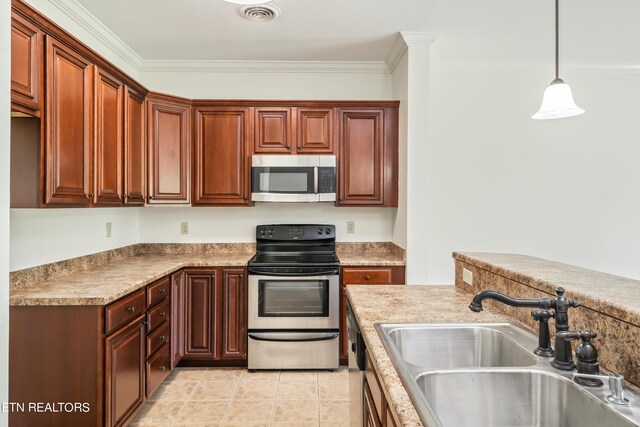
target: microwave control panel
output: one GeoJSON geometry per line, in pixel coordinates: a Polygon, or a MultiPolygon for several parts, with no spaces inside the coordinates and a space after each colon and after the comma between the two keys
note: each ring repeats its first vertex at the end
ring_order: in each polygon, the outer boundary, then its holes
{"type": "Polygon", "coordinates": [[[318,193],[336,193],[336,167],[318,167],[318,193]]]}

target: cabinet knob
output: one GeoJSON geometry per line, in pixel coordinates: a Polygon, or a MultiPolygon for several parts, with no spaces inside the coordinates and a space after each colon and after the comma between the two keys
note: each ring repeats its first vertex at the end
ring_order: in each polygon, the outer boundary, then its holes
{"type": "Polygon", "coordinates": [[[162,294],[163,294],[167,291],[163,288],[158,291],[162,294]]]}
{"type": "Polygon", "coordinates": [[[288,148],[288,150],[292,147],[288,144],[286,147],[287,150],[288,148]]]}
{"type": "Polygon", "coordinates": [[[159,368],[161,371],[165,371],[166,369],[166,368],[164,365],[159,368]]]}
{"type": "Polygon", "coordinates": [[[132,313],[135,311],[135,306],[131,306],[133,307],[128,307],[126,310],[127,312],[132,313]]]}
{"type": "Polygon", "coordinates": [[[371,276],[369,275],[365,275],[364,278],[366,280],[370,280],[371,278],[371,276]]]}
{"type": "Polygon", "coordinates": [[[155,196],[149,196],[150,201],[151,200],[155,200],[155,196]]]}
{"type": "Polygon", "coordinates": [[[124,201],[127,197],[127,196],[123,194],[121,197],[122,200],[124,201]]]}
{"type": "Polygon", "coordinates": [[[88,199],[92,199],[94,196],[94,194],[92,193],[88,193],[87,196],[88,199]]]}
{"type": "Polygon", "coordinates": [[[161,336],[159,337],[161,341],[165,342],[167,341],[166,336],[162,335],[164,336],[161,336]]]}
{"type": "Polygon", "coordinates": [[[159,312],[159,316],[163,317],[167,314],[165,312],[159,312]]]}
{"type": "Polygon", "coordinates": [[[297,145],[297,149],[300,150],[302,148],[301,145],[297,145]]]}

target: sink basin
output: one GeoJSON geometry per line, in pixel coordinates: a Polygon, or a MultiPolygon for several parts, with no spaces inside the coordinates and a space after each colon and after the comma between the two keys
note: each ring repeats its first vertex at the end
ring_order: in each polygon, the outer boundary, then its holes
{"type": "Polygon", "coordinates": [[[422,395],[443,427],[477,426],[506,427],[529,426],[566,427],[602,426],[613,427],[625,427],[635,425],[610,409],[607,404],[590,395],[570,380],[556,374],[530,370],[531,371],[479,371],[435,372],[422,374],[415,380],[422,395]]]}
{"type": "MultiPolygon", "coordinates": [[[[417,366],[433,370],[478,367],[522,367],[536,365],[537,359],[532,353],[516,343],[508,334],[514,335],[520,332],[519,328],[509,324],[497,324],[490,327],[483,325],[469,325],[451,324],[449,325],[381,325],[384,333],[388,339],[388,343],[395,347],[400,357],[404,362],[417,366]]],[[[529,343],[532,350],[538,344],[534,341],[529,343]]]]}

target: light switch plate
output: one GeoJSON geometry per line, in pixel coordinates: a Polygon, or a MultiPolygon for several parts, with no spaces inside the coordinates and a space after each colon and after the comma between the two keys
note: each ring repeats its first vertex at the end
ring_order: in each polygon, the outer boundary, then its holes
{"type": "Polygon", "coordinates": [[[355,233],[355,221],[347,221],[347,233],[355,233]]]}
{"type": "Polygon", "coordinates": [[[473,272],[465,268],[463,268],[463,282],[467,283],[470,286],[472,286],[473,278],[473,272]]]}
{"type": "Polygon", "coordinates": [[[187,222],[181,222],[180,225],[181,234],[185,235],[188,234],[189,234],[189,223],[187,222]]]}
{"type": "Polygon", "coordinates": [[[110,222],[106,222],[106,236],[107,238],[111,238],[112,234],[112,223],[110,222]]]}

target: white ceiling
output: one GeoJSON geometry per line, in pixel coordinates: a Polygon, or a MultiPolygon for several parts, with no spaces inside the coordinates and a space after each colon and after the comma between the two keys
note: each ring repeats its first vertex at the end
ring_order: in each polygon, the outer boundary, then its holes
{"type": "MultiPolygon", "coordinates": [[[[553,61],[553,0],[275,0],[271,3],[282,9],[282,15],[275,21],[258,23],[242,19],[238,13],[240,6],[216,0],[76,0],[145,60],[310,61],[385,61],[399,31],[434,31],[443,33],[437,45],[440,59],[479,61],[553,61]]],[[[562,0],[560,4],[561,14],[561,62],[619,62],[640,64],[640,0],[562,0]]]]}

